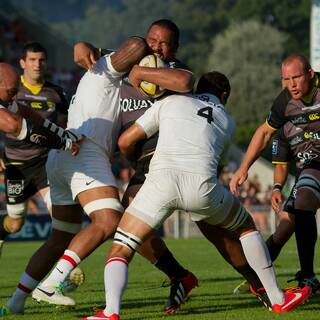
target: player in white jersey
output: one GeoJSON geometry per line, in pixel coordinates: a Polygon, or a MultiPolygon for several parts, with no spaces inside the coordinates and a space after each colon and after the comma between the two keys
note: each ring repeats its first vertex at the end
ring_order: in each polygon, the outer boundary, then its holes
{"type": "Polygon", "coordinates": [[[138,141],[159,132],[159,140],[144,184],[124,214],[117,229],[105,268],[106,308],[100,314],[83,318],[83,320],[94,320],[98,319],[119,320],[120,301],[127,283],[127,273],[128,265],[137,249],[163,222],[176,208],[189,212],[193,220],[199,220],[208,225],[218,225],[236,233],[239,237],[248,262],[258,275],[270,299],[274,312],[287,312],[310,295],[310,287],[293,293],[284,293],[278,286],[272,264],[261,235],[256,229],[252,218],[231,193],[217,183],[217,167],[231,140],[234,123],[223,107],[230,93],[229,80],[219,72],[210,72],[201,77],[195,95],[173,95],[157,102],[140,117],[133,126],[126,130],[119,138],[119,146],[122,153],[127,156],[131,154],[138,141]]]}
{"type": "Polygon", "coordinates": [[[108,238],[114,234],[122,213],[123,209],[120,203],[116,183],[110,168],[109,157],[112,153],[117,137],[119,112],[120,107],[119,90],[123,74],[129,71],[147,52],[147,46],[143,38],[133,37],[127,40],[115,53],[101,57],[92,70],[87,72],[81,80],[71,106],[68,116],[68,128],[74,132],[86,137],[82,144],[82,148],[77,158],[71,158],[67,152],[50,152],[47,164],[47,171],[51,189],[52,209],[52,233],[48,239],[31,258],[21,278],[16,290],[5,306],[0,311],[0,315],[17,314],[23,313],[26,298],[50,270],[59,257],[59,261],[47,279],[32,293],[35,299],[57,304],[74,305],[74,300],[63,295],[59,286],[77,264],[108,238]],[[90,217],[91,223],[80,231],[83,211],[90,217]]]}

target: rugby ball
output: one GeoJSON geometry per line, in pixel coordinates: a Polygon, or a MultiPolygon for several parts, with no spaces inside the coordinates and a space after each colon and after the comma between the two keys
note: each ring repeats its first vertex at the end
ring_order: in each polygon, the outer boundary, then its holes
{"type": "MultiPolygon", "coordinates": [[[[162,88],[159,86],[153,83],[145,81],[140,82],[140,88],[143,93],[152,98],[156,98],[161,96],[162,95],[163,95],[166,90],[166,89],[162,88]]],[[[151,54],[146,56],[140,61],[139,66],[145,67],[158,68],[163,68],[167,67],[163,60],[160,58],[155,54],[151,54]]]]}

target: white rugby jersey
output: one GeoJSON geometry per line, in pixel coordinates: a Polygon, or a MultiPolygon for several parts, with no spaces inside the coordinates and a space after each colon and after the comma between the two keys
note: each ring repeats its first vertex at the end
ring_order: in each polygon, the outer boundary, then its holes
{"type": "Polygon", "coordinates": [[[208,175],[216,177],[217,173],[217,167],[226,153],[230,143],[235,127],[235,123],[216,96],[209,94],[172,95],[158,101],[135,122],[140,125],[148,137],[159,131],[159,138],[154,156],[151,161],[150,167],[150,171],[167,168],[177,169],[182,171],[208,175]]]}
{"type": "Polygon", "coordinates": [[[98,60],[93,66],[92,70],[86,72],[80,81],[75,95],[72,98],[68,113],[68,118],[67,129],[70,129],[89,138],[104,149],[109,156],[112,153],[117,142],[120,126],[119,116],[120,114],[120,86],[123,73],[116,72],[111,63],[110,55],[106,55],[98,60]]]}

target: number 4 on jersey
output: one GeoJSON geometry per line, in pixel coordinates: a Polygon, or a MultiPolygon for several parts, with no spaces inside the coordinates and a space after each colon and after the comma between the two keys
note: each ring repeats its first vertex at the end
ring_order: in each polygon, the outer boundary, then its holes
{"type": "Polygon", "coordinates": [[[212,107],[206,107],[199,109],[197,113],[197,115],[198,115],[207,119],[207,122],[210,124],[214,121],[213,116],[213,111],[212,107]]]}

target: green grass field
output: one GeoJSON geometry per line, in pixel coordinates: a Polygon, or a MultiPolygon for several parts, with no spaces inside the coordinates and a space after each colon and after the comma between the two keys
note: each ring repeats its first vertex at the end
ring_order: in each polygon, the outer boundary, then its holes
{"type": "MultiPolygon", "coordinates": [[[[139,319],[206,320],[212,319],[221,320],[233,319],[237,320],[284,319],[301,319],[305,320],[320,319],[320,294],[316,295],[307,303],[291,313],[280,315],[267,311],[258,300],[248,294],[233,295],[231,290],[241,281],[241,277],[228,265],[224,261],[210,244],[202,239],[192,239],[188,240],[166,240],[169,247],[183,264],[197,275],[200,281],[200,286],[193,290],[189,300],[179,311],[172,315],[164,315],[163,309],[169,290],[161,286],[166,278],[156,269],[137,255],[129,268],[129,284],[123,300],[121,319],[139,319]]],[[[44,304],[38,304],[30,299],[28,299],[24,316],[11,316],[7,319],[24,319],[28,320],[49,319],[75,319],[92,314],[91,307],[104,305],[103,270],[107,245],[103,246],[98,250],[82,264],[86,277],[85,283],[70,295],[79,303],[74,309],[60,309],[44,304]]],[[[40,242],[25,242],[23,243],[7,243],[0,259],[0,303],[3,304],[13,291],[29,257],[40,244],[40,242]]],[[[294,239],[287,245],[275,265],[279,281],[282,286],[288,286],[286,282],[298,269],[294,239]]],[[[319,264],[320,256],[317,252],[315,264],[318,276],[320,272],[319,264]]]]}

